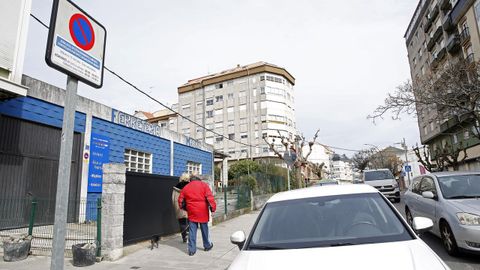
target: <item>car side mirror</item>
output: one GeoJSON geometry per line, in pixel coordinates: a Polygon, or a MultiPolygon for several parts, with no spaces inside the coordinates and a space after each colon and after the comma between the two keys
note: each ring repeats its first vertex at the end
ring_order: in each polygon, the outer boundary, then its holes
{"type": "Polygon", "coordinates": [[[430,191],[426,191],[422,192],[422,197],[429,199],[436,199],[436,197],[434,193],[430,191]]]}
{"type": "Polygon", "coordinates": [[[420,234],[424,232],[430,231],[433,227],[433,222],[431,219],[423,217],[415,217],[413,220],[413,228],[417,234],[420,234]]]}
{"type": "Polygon", "coordinates": [[[245,233],[242,231],[238,231],[234,233],[230,236],[230,239],[231,243],[237,245],[240,250],[242,249],[245,243],[246,239],[245,233]]]}

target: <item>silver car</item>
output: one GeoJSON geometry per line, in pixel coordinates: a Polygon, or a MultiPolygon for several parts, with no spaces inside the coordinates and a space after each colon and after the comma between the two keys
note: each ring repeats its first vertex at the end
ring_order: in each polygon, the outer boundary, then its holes
{"type": "Polygon", "coordinates": [[[434,226],[431,232],[440,237],[446,250],[450,255],[455,256],[461,251],[480,253],[480,172],[444,172],[442,173],[434,173],[414,178],[411,185],[404,196],[407,222],[412,223],[414,217],[427,217],[433,220],[434,226]]]}

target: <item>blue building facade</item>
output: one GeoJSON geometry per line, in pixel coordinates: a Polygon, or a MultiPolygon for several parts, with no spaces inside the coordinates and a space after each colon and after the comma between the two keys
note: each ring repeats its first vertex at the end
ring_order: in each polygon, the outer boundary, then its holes
{"type": "MultiPolygon", "coordinates": [[[[122,112],[79,96],[75,118],[75,131],[83,136],[82,156],[81,189],[81,198],[90,201],[95,201],[101,196],[102,168],[103,163],[124,163],[128,151],[148,153],[149,165],[144,165],[147,173],[172,176],[179,176],[187,170],[187,162],[193,162],[201,165],[201,175],[213,175],[213,150],[210,146],[152,124],[122,112]]],[[[27,97],[21,97],[5,100],[0,100],[0,117],[4,115],[15,118],[61,129],[63,116],[63,107],[59,104],[64,94],[63,90],[28,77],[23,82],[30,87],[27,97]]]]}

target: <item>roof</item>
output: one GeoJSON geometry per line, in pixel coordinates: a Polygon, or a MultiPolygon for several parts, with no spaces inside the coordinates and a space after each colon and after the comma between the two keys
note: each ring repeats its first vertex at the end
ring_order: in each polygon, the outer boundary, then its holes
{"type": "Polygon", "coordinates": [[[155,117],[154,116],[152,113],[143,111],[136,111],[135,114],[139,113],[145,115],[145,116],[147,119],[155,117]]]}
{"type": "Polygon", "coordinates": [[[378,193],[378,190],[369,185],[363,184],[349,184],[345,185],[337,185],[317,186],[289,191],[278,193],[271,197],[268,201],[268,203],[280,201],[293,200],[295,199],[308,198],[327,196],[342,195],[351,194],[374,193],[378,193]]]}
{"type": "Polygon", "coordinates": [[[288,80],[291,84],[295,85],[295,78],[284,68],[265,62],[262,61],[251,64],[242,66],[238,65],[234,68],[226,70],[216,73],[189,80],[189,81],[178,88],[178,94],[184,93],[198,89],[208,85],[216,84],[225,81],[260,73],[267,72],[282,76],[288,80]]]}

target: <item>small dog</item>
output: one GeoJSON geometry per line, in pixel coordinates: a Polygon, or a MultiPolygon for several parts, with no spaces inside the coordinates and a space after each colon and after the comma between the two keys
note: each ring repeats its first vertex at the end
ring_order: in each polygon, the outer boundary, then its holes
{"type": "Polygon", "coordinates": [[[154,235],[151,239],[151,249],[152,251],[154,247],[158,248],[159,244],[160,236],[156,235],[154,235]]]}

